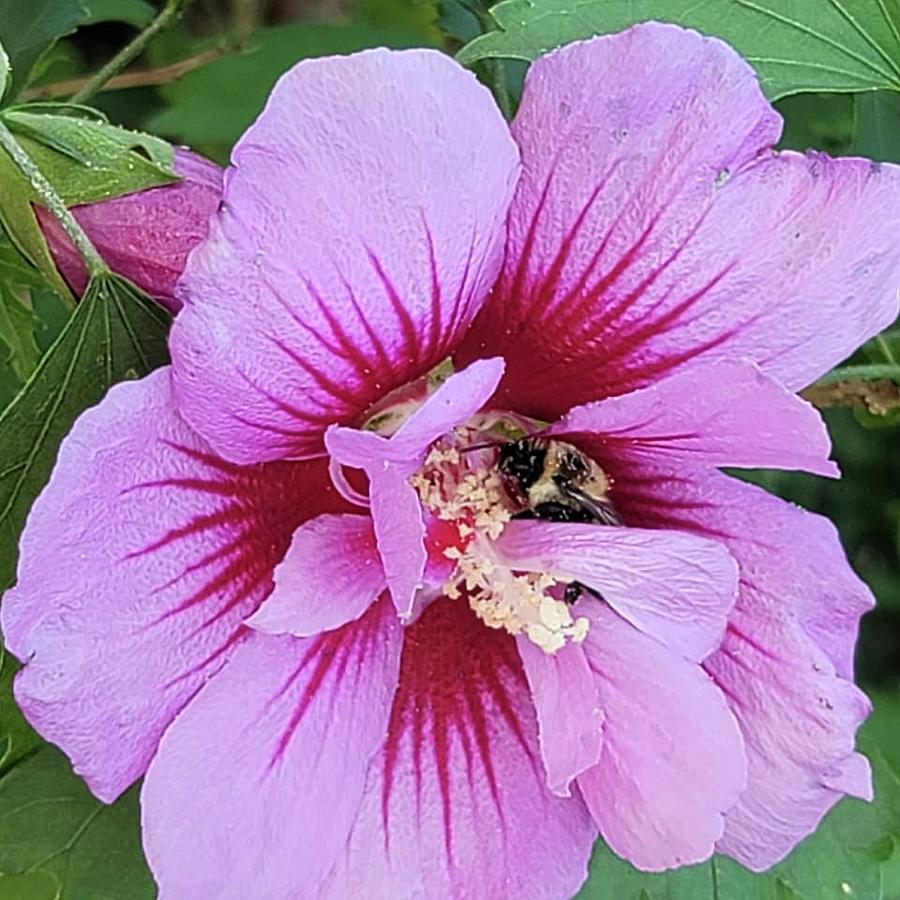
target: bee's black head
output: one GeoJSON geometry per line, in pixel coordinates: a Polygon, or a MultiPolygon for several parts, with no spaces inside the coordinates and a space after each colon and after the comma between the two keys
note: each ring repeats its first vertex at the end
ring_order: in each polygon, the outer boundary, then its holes
{"type": "Polygon", "coordinates": [[[503,476],[514,483],[519,490],[524,493],[537,482],[543,473],[546,461],[547,451],[546,446],[542,442],[529,438],[524,438],[517,441],[511,441],[501,445],[498,455],[497,465],[498,469],[503,476]]]}

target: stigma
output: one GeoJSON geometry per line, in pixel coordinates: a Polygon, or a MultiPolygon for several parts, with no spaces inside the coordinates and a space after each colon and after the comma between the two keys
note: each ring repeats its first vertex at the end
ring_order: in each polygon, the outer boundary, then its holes
{"type": "Polygon", "coordinates": [[[513,635],[524,635],[548,654],[556,653],[570,641],[580,643],[588,633],[589,621],[584,617],[573,617],[571,608],[564,600],[566,583],[549,574],[514,571],[502,562],[494,546],[516,511],[515,501],[510,497],[496,468],[496,438],[485,445],[486,431],[477,426],[462,426],[432,446],[422,467],[410,480],[426,510],[438,519],[455,527],[459,538],[439,551],[453,564],[452,573],[443,586],[444,595],[454,599],[465,600],[485,626],[504,630],[513,635]]]}

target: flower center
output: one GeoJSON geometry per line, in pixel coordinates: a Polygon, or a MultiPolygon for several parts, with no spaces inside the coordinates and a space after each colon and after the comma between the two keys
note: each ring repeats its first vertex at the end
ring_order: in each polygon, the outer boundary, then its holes
{"type": "Polygon", "coordinates": [[[500,448],[509,441],[497,436],[522,431],[514,422],[496,417],[478,416],[470,423],[455,430],[432,446],[422,467],[411,479],[424,508],[440,522],[452,525],[458,534],[458,541],[444,542],[439,552],[455,565],[442,590],[451,598],[465,598],[478,617],[489,627],[503,629],[514,635],[524,634],[547,653],[555,653],[569,641],[581,642],[587,634],[589,623],[586,617],[574,618],[569,605],[565,600],[568,584],[550,575],[514,571],[501,561],[495,546],[508,522],[523,509],[520,501],[511,496],[497,466],[500,448]]]}

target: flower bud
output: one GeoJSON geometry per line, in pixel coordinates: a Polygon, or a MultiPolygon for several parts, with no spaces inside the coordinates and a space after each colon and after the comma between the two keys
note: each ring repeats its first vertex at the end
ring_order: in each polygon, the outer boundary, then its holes
{"type": "MultiPolygon", "coordinates": [[[[221,199],[223,172],[217,165],[187,150],[175,148],[174,170],[182,178],[179,182],[149,189],[103,201],[73,207],[72,212],[103,258],[113,271],[128,278],[172,312],[177,312],[181,305],[174,295],[174,287],[183,270],[188,253],[207,235],[209,218],[221,199]]],[[[54,260],[66,281],[77,295],[81,295],[87,284],[87,272],[80,257],[56,220],[44,209],[36,208],[38,219],[54,260]]]]}

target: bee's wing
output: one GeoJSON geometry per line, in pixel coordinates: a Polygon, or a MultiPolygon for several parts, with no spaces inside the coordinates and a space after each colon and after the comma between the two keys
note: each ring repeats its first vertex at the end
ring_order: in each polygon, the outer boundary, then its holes
{"type": "Polygon", "coordinates": [[[608,501],[599,500],[571,485],[566,491],[595,517],[599,524],[615,526],[620,526],[624,524],[618,513],[608,501]]]}

